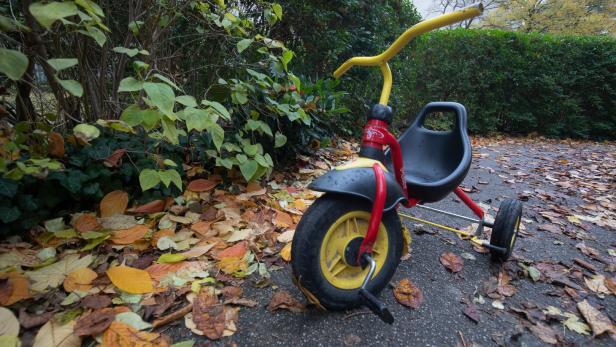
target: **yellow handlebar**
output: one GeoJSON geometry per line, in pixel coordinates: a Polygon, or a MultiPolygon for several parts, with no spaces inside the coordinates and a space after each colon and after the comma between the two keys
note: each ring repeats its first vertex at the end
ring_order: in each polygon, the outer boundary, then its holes
{"type": "Polygon", "coordinates": [[[379,103],[387,106],[392,84],[392,80],[391,71],[387,62],[394,56],[413,39],[422,34],[438,28],[446,26],[468,19],[481,15],[483,11],[483,6],[480,2],[456,11],[423,21],[406,30],[402,35],[395,40],[389,48],[377,56],[367,57],[354,57],[344,62],[333,74],[334,78],[339,78],[352,67],[356,65],[361,66],[379,66],[384,78],[384,82],[379,103]]]}

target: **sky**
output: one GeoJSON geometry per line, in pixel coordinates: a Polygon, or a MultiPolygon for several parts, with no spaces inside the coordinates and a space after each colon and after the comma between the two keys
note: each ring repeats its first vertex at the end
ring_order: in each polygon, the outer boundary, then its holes
{"type": "Polygon", "coordinates": [[[433,4],[433,0],[411,0],[412,2],[418,10],[420,14],[421,14],[423,18],[427,18],[432,16],[434,16],[429,14],[429,10],[433,4]]]}

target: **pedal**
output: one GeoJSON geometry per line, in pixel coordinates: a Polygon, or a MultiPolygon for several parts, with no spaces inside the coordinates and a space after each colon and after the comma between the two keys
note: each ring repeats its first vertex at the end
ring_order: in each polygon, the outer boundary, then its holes
{"type": "Polygon", "coordinates": [[[386,323],[391,324],[395,321],[393,316],[384,303],[367,290],[364,288],[360,288],[359,293],[363,298],[366,306],[375,314],[382,320],[386,323]]]}
{"type": "Polygon", "coordinates": [[[382,320],[387,323],[391,324],[395,321],[393,316],[384,303],[366,289],[367,286],[376,268],[376,263],[367,253],[363,253],[362,257],[365,262],[369,264],[369,270],[367,275],[363,282],[363,283],[359,290],[359,294],[364,300],[365,305],[375,314],[382,320]]]}

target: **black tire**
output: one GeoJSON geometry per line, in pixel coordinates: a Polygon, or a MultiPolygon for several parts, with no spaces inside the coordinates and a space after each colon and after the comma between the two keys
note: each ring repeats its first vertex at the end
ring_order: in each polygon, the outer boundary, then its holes
{"type": "Polygon", "coordinates": [[[516,240],[522,213],[522,204],[519,200],[511,199],[507,199],[502,202],[495,219],[490,240],[490,244],[507,249],[507,253],[503,254],[495,251],[490,252],[493,260],[504,262],[511,256],[516,240]]]}
{"type": "MultiPolygon", "coordinates": [[[[332,310],[343,310],[352,308],[362,305],[362,300],[358,293],[359,287],[354,289],[342,289],[332,285],[325,277],[320,266],[320,255],[321,245],[329,228],[341,217],[350,212],[357,211],[371,211],[371,204],[365,200],[344,195],[326,194],[315,201],[305,213],[297,226],[292,243],[291,260],[295,282],[310,301],[325,309],[332,310]]],[[[370,292],[376,295],[382,291],[392,278],[399,263],[402,252],[403,243],[402,226],[395,209],[383,214],[382,224],[387,232],[388,247],[386,257],[380,270],[370,282],[367,288],[370,292]]]]}

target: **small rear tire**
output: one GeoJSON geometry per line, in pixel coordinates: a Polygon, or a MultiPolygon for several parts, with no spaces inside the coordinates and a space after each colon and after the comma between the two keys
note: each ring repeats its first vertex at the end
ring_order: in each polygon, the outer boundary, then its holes
{"type": "Polygon", "coordinates": [[[504,254],[496,251],[491,251],[492,259],[498,261],[503,262],[507,260],[511,255],[516,241],[521,219],[522,211],[522,204],[519,200],[511,199],[506,199],[501,204],[495,219],[490,240],[490,244],[507,249],[504,254]]]}
{"type": "MultiPolygon", "coordinates": [[[[344,310],[360,306],[363,302],[358,290],[369,270],[353,264],[352,258],[356,257],[358,247],[366,232],[372,206],[369,201],[346,195],[326,194],[315,201],[305,213],[297,226],[292,243],[291,260],[295,282],[309,300],[321,308],[332,310],[344,310]]],[[[376,295],[389,283],[399,263],[404,242],[400,220],[395,209],[384,212],[374,248],[373,257],[377,266],[375,272],[366,289],[376,295]]]]}

